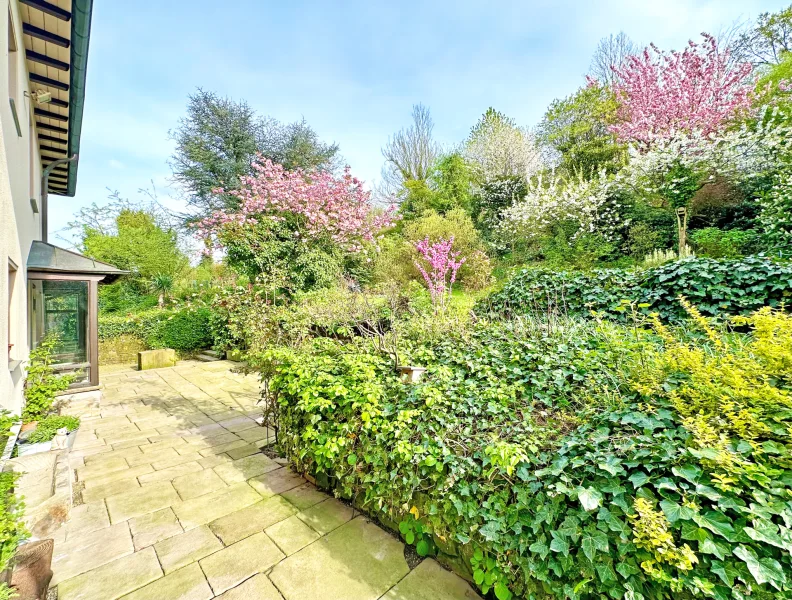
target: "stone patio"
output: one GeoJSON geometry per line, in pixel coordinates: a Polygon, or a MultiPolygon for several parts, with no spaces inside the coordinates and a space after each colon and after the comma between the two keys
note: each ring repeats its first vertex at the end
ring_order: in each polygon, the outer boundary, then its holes
{"type": "Polygon", "coordinates": [[[186,361],[175,367],[142,372],[122,371],[102,375],[103,393],[100,402],[74,408],[84,419],[69,461],[76,472],[75,495],[78,499],[67,523],[56,531],[53,567],[59,600],[208,600],[212,598],[227,600],[470,600],[480,598],[464,581],[427,558],[411,571],[405,560],[403,543],[348,506],[322,492],[259,450],[272,439],[256,422],[257,378],[231,373],[232,363],[225,361],[205,363],[186,361]]]}

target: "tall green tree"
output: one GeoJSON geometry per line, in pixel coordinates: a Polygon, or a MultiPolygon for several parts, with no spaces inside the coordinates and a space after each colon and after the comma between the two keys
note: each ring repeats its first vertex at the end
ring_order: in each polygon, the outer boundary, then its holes
{"type": "Polygon", "coordinates": [[[608,125],[614,121],[618,104],[609,87],[595,84],[581,88],[568,98],[553,100],[538,128],[538,136],[541,143],[553,151],[558,161],[558,166],[568,174],[580,173],[587,177],[604,168],[610,171],[616,170],[625,158],[625,146],[617,142],[614,135],[608,130],[608,125]]]}
{"type": "Polygon", "coordinates": [[[236,207],[237,199],[230,194],[216,193],[218,188],[233,189],[239,186],[240,177],[251,174],[254,161],[259,154],[289,169],[300,168],[307,170],[332,168],[338,149],[337,145],[323,143],[305,120],[285,125],[274,119],[260,116],[246,101],[221,97],[214,93],[199,89],[188,100],[187,113],[170,134],[176,145],[170,164],[174,179],[184,190],[187,202],[194,212],[193,218],[206,216],[216,210],[236,207]]]}
{"type": "Polygon", "coordinates": [[[732,45],[732,51],[735,59],[751,63],[760,67],[778,64],[783,60],[785,54],[792,51],[792,4],[786,8],[776,13],[765,12],[761,14],[754,25],[741,33],[732,45]]]}
{"type": "Polygon", "coordinates": [[[114,265],[121,269],[130,271],[133,276],[149,279],[155,276],[166,275],[172,277],[178,275],[188,264],[187,258],[179,247],[177,232],[172,229],[166,229],[156,223],[155,216],[145,210],[140,209],[122,208],[115,218],[114,226],[110,229],[98,229],[89,225],[83,227],[80,244],[81,250],[85,255],[114,265]]]}

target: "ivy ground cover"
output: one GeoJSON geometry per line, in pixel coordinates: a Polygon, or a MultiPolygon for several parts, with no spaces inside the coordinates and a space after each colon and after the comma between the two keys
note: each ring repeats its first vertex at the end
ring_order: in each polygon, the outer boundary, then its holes
{"type": "Polygon", "coordinates": [[[399,532],[421,555],[435,555],[497,598],[718,598],[792,598],[792,464],[789,453],[792,422],[792,328],[789,316],[768,307],[736,323],[752,332],[743,336],[716,329],[689,305],[690,325],[685,331],[667,328],[657,319],[647,327],[625,327],[604,322],[486,322],[432,342],[404,342],[409,361],[429,367],[424,381],[409,385],[397,379],[392,361],[373,340],[315,341],[307,348],[272,350],[258,357],[267,388],[280,407],[279,444],[293,463],[399,532]]]}

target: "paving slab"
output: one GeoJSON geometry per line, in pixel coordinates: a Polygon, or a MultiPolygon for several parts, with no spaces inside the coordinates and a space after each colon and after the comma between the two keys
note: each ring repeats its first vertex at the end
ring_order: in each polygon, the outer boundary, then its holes
{"type": "Polygon", "coordinates": [[[312,484],[305,483],[304,484],[284,492],[280,495],[301,510],[309,508],[331,497],[320,491],[312,484]]]}
{"type": "Polygon", "coordinates": [[[242,583],[218,596],[216,596],[216,600],[283,600],[281,595],[269,580],[265,574],[259,574],[248,579],[242,583]]]}
{"type": "Polygon", "coordinates": [[[199,565],[192,564],[165,576],[123,597],[122,600],[210,600],[214,595],[199,565]]]}
{"type": "Polygon", "coordinates": [[[435,561],[431,559],[426,559],[420,564],[383,596],[381,600],[482,600],[479,594],[474,591],[469,584],[454,574],[446,570],[435,561]]]}
{"type": "Polygon", "coordinates": [[[183,463],[164,469],[145,474],[137,477],[141,484],[146,484],[161,481],[170,481],[178,477],[203,470],[203,468],[197,461],[183,463]]]}
{"type": "Polygon", "coordinates": [[[52,560],[53,578],[51,584],[56,585],[60,582],[89,571],[121,557],[131,554],[134,550],[131,535],[127,523],[119,524],[79,535],[69,536],[65,542],[55,546],[52,560]]]}
{"type": "Polygon", "coordinates": [[[245,483],[240,483],[219,491],[182,502],[173,506],[174,511],[179,519],[183,528],[187,530],[205,524],[257,502],[261,500],[261,496],[251,487],[245,483]]]}
{"type": "Polygon", "coordinates": [[[58,589],[58,600],[115,600],[131,592],[144,586],[164,575],[152,547],[142,551],[116,560],[59,584],[58,589]]]}
{"type": "Polygon", "coordinates": [[[209,523],[210,530],[227,546],[235,543],[250,535],[261,531],[295,514],[296,508],[280,497],[273,497],[229,514],[209,523]]]}
{"type": "Polygon", "coordinates": [[[317,540],[320,536],[316,531],[307,525],[295,515],[277,523],[266,529],[265,533],[272,539],[285,555],[290,556],[304,547],[317,540]]]}
{"type": "Polygon", "coordinates": [[[111,523],[117,523],[162,509],[177,503],[179,499],[178,495],[170,482],[158,482],[136,489],[125,494],[120,494],[107,498],[106,502],[111,523]]]}
{"type": "Polygon", "coordinates": [[[263,454],[256,454],[235,460],[230,463],[225,463],[214,468],[215,472],[227,483],[232,483],[244,481],[279,468],[279,465],[263,454]]]}
{"type": "Polygon", "coordinates": [[[154,471],[150,464],[142,464],[133,467],[129,467],[94,476],[90,478],[82,480],[86,488],[102,485],[121,479],[126,479],[139,476],[154,471]]]}
{"type": "Polygon", "coordinates": [[[134,518],[129,521],[129,525],[133,540],[135,551],[152,545],[160,541],[174,536],[183,533],[183,530],[177,519],[175,514],[171,508],[166,508],[149,514],[134,518]]]}
{"type": "Polygon", "coordinates": [[[261,532],[236,543],[203,559],[199,563],[215,594],[219,594],[235,586],[254,574],[264,572],[284,558],[283,554],[266,534],[261,532]]]}
{"type": "Polygon", "coordinates": [[[106,528],[110,526],[109,518],[104,501],[96,501],[83,504],[72,508],[69,515],[69,521],[65,524],[67,538],[90,533],[97,530],[106,528]]]}
{"type": "Polygon", "coordinates": [[[248,480],[248,484],[264,497],[268,497],[285,492],[305,484],[306,482],[302,477],[287,468],[282,467],[257,477],[248,480]]]}
{"type": "Polygon", "coordinates": [[[89,487],[87,486],[82,490],[81,495],[84,502],[90,503],[101,500],[107,497],[122,493],[128,492],[132,489],[141,487],[135,477],[127,477],[112,480],[105,483],[89,487]]]}
{"type": "Polygon", "coordinates": [[[198,472],[187,474],[173,479],[172,483],[182,500],[189,500],[216,491],[225,489],[229,486],[210,468],[198,472]]]}
{"type": "Polygon", "coordinates": [[[169,573],[222,549],[223,545],[207,526],[202,526],[159,542],[154,547],[160,562],[165,573],[169,573]]]}
{"type": "Polygon", "coordinates": [[[289,557],[275,566],[269,576],[286,600],[308,600],[316,597],[325,600],[377,600],[408,573],[409,569],[403,554],[404,546],[393,537],[363,517],[358,517],[289,557]]]}
{"type": "Polygon", "coordinates": [[[331,498],[324,501],[298,513],[298,517],[321,535],[325,535],[352,519],[354,515],[354,510],[349,506],[335,499],[331,498]]]}

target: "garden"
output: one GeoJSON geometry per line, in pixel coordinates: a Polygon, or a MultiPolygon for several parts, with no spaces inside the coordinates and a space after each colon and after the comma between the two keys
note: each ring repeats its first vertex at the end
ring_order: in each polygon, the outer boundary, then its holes
{"type": "Polygon", "coordinates": [[[208,348],[245,360],[241,368],[260,374],[264,420],[277,434],[276,450],[293,466],[390,529],[423,556],[431,556],[471,581],[490,599],[792,598],[792,110],[792,54],[775,51],[792,27],[791,8],[762,18],[728,41],[706,35],[679,51],[634,47],[623,34],[602,41],[586,81],[570,96],[554,101],[537,127],[526,128],[494,109],[487,110],[462,142],[448,149],[435,142],[429,109],[414,106],[412,123],[392,136],[383,148],[383,182],[373,191],[339,163],[337,146],[323,143],[304,121],[285,125],[262,120],[248,105],[199,90],[175,133],[174,176],[189,197],[191,213],[180,220],[160,210],[156,202],[134,203],[116,197],[109,208],[83,210],[74,223],[83,253],[131,272],[100,291],[100,350],[105,360],[126,361],[142,348],[173,348],[186,357],[208,348]],[[202,258],[190,262],[184,236],[198,240],[202,258]]]}

